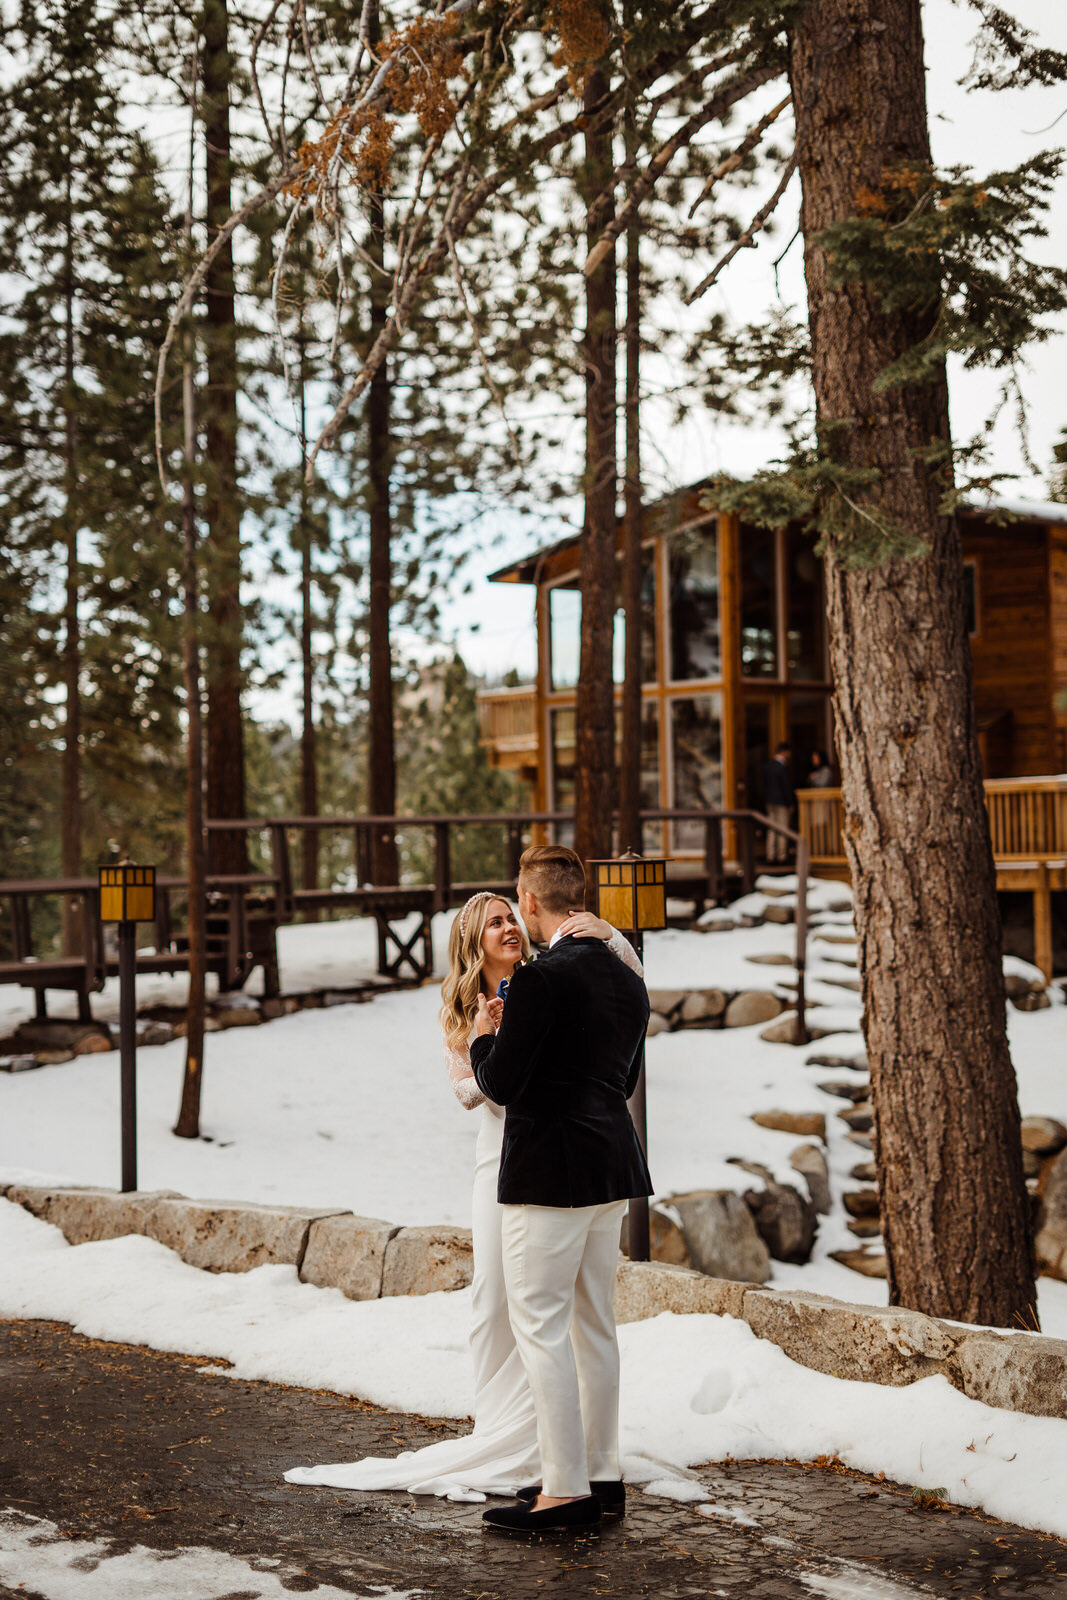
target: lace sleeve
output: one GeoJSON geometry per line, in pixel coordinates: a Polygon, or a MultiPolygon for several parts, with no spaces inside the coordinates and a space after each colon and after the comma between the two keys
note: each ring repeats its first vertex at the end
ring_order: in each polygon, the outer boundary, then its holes
{"type": "Polygon", "coordinates": [[[607,943],[607,948],[620,960],[640,977],[644,977],[643,965],[629,941],[619,930],[614,929],[607,943]]]}
{"type": "Polygon", "coordinates": [[[485,1097],[477,1085],[471,1066],[469,1049],[465,1046],[457,1050],[446,1044],[444,1050],[450,1083],[453,1091],[460,1103],[465,1109],[473,1110],[484,1102],[485,1097]]]}

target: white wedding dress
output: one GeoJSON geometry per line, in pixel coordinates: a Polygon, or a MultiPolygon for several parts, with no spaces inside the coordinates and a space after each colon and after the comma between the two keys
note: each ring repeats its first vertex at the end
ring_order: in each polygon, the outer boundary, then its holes
{"type": "MultiPolygon", "coordinates": [[[[364,1490],[400,1490],[461,1500],[480,1500],[488,1494],[507,1495],[541,1478],[534,1406],[509,1321],[503,1270],[500,1209],[496,1194],[505,1112],[482,1095],[473,1076],[468,1044],[460,1050],[444,1049],[452,1088],[465,1109],[480,1108],[472,1204],[473,1262],[471,1348],[475,1377],[474,1427],[471,1433],[389,1458],[369,1457],[353,1462],[292,1469],[284,1474],[288,1482],[364,1490]]],[[[607,948],[642,977],[644,968],[623,934],[614,930],[607,948]]]]}

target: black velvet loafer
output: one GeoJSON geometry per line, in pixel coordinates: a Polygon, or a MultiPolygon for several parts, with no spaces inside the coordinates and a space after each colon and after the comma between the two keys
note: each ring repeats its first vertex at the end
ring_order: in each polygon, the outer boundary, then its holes
{"type": "MultiPolygon", "coordinates": [[[[599,1480],[590,1482],[591,1493],[600,1501],[601,1512],[604,1517],[621,1517],[625,1515],[626,1505],[625,1485],[621,1480],[599,1480]]],[[[520,1501],[533,1502],[542,1491],[541,1484],[521,1487],[517,1492],[517,1497],[520,1501]]]]}
{"type": "Polygon", "coordinates": [[[483,1513],[483,1524],[495,1531],[527,1537],[556,1532],[582,1533],[597,1526],[601,1519],[601,1506],[595,1494],[541,1510],[534,1510],[530,1504],[524,1501],[512,1506],[492,1508],[483,1513]]]}

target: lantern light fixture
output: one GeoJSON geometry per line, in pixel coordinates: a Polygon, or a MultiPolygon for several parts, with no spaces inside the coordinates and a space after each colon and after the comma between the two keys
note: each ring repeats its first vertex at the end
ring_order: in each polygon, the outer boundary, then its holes
{"type": "Polygon", "coordinates": [[[101,866],[98,871],[101,922],[132,923],[155,920],[155,896],[156,870],[154,866],[138,866],[126,860],[115,865],[101,866]]]}
{"type": "Polygon", "coordinates": [[[666,928],[666,860],[644,858],[629,851],[619,858],[589,862],[593,872],[598,914],[617,928],[637,932],[666,928]]]}

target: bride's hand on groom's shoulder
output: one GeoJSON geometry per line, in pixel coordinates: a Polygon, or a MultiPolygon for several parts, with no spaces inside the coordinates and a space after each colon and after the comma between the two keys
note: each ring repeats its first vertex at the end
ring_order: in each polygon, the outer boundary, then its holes
{"type": "Polygon", "coordinates": [[[570,914],[566,920],[560,925],[559,932],[561,936],[572,936],[580,938],[594,938],[606,941],[610,939],[614,930],[610,923],[590,912],[580,911],[570,914]]]}
{"type": "Polygon", "coordinates": [[[488,1002],[484,994],[479,994],[477,1014],[475,1022],[477,1036],[482,1037],[496,1034],[503,1011],[503,1000],[496,999],[488,1002]]]}

